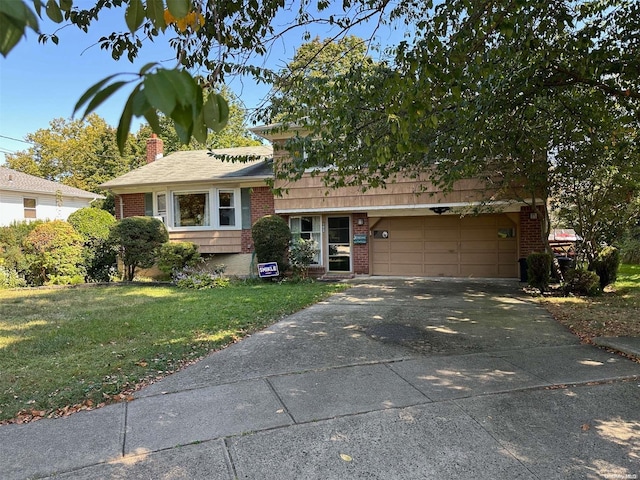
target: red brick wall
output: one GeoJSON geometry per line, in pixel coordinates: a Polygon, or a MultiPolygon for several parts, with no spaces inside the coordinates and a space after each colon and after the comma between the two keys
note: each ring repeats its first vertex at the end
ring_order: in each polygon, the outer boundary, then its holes
{"type": "MultiPolygon", "coordinates": [[[[274,197],[270,188],[265,186],[266,187],[253,187],[251,193],[251,221],[252,225],[259,219],[266,215],[271,215],[275,213],[274,204],[274,197]]],[[[242,253],[249,253],[253,252],[253,243],[250,229],[243,229],[241,242],[242,246],[242,253]]]]}
{"type": "Polygon", "coordinates": [[[542,225],[541,213],[537,213],[538,218],[534,219],[529,218],[531,213],[536,213],[532,206],[523,206],[520,211],[520,249],[519,254],[520,258],[526,257],[530,254],[536,252],[545,252],[545,246],[543,242],[541,233],[542,225]]]}
{"type": "Polygon", "coordinates": [[[355,274],[369,274],[369,233],[368,218],[366,214],[357,213],[352,216],[353,226],[353,235],[363,234],[367,236],[367,244],[359,244],[353,245],[353,270],[355,274]],[[358,225],[358,219],[363,219],[363,225],[358,225]]]}
{"type": "Polygon", "coordinates": [[[145,208],[144,193],[137,193],[135,194],[124,194],[115,196],[115,211],[117,219],[121,219],[121,211],[122,211],[124,218],[135,216],[145,216],[145,208]],[[121,210],[121,201],[123,206],[121,210]]]}
{"type": "Polygon", "coordinates": [[[266,215],[271,215],[275,213],[274,202],[274,196],[270,188],[265,186],[266,187],[256,187],[252,188],[251,197],[251,223],[253,224],[259,219],[266,215]]]}

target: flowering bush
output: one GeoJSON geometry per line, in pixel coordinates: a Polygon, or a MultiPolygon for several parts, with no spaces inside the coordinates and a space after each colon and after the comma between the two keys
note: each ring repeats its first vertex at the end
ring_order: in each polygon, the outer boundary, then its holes
{"type": "Polygon", "coordinates": [[[18,272],[14,269],[8,268],[0,265],[0,289],[7,288],[12,288],[25,287],[27,284],[24,278],[21,277],[18,272]]]}
{"type": "Polygon", "coordinates": [[[188,267],[174,273],[172,277],[172,281],[177,287],[182,288],[195,289],[199,290],[213,288],[222,288],[228,286],[230,283],[229,279],[223,276],[226,266],[222,265],[215,266],[214,272],[203,271],[188,267]]]}

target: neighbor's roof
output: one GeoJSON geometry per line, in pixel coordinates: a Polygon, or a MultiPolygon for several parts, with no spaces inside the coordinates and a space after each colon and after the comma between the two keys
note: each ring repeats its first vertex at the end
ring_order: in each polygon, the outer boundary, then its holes
{"type": "Polygon", "coordinates": [[[226,180],[250,177],[263,178],[272,176],[271,162],[273,151],[271,146],[260,145],[256,146],[210,150],[213,156],[206,150],[181,151],[175,152],[121,176],[102,184],[103,188],[111,188],[176,183],[190,183],[226,180]],[[239,161],[246,158],[256,158],[249,161],[239,161]],[[218,156],[224,156],[227,160],[221,160],[218,156]],[[238,161],[229,161],[235,157],[238,161]]]}
{"type": "Polygon", "coordinates": [[[59,192],[64,196],[95,199],[104,198],[102,195],[80,189],[31,175],[8,168],[0,166],[0,190],[33,193],[50,194],[55,195],[59,192]]]}

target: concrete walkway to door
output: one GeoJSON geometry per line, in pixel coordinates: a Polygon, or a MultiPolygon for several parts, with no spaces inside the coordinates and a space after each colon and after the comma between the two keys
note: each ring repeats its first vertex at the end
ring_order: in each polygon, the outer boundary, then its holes
{"type": "Polygon", "coordinates": [[[107,478],[191,479],[458,479],[559,479],[636,478],[640,473],[640,363],[579,342],[544,311],[521,294],[516,281],[483,280],[362,278],[354,280],[352,289],[288,317],[273,326],[139,392],[135,400],[60,419],[0,427],[0,479],[49,478],[80,479],[107,478]]]}

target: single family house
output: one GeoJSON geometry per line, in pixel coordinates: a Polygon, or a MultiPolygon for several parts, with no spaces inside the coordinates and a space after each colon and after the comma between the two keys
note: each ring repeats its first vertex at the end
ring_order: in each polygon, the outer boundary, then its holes
{"type": "MultiPolygon", "coordinates": [[[[163,158],[161,139],[151,138],[148,143],[146,165],[102,185],[116,194],[116,216],[151,215],[161,217],[167,226],[171,240],[197,242],[202,253],[229,255],[242,258],[248,274],[252,254],[251,225],[266,214],[277,214],[288,220],[293,236],[315,240],[317,252],[311,271],[316,275],[374,275],[518,278],[518,259],[544,249],[541,234],[541,221],[531,207],[522,202],[511,201],[495,202],[492,213],[460,215],[461,209],[482,203],[484,193],[473,180],[458,182],[450,193],[420,188],[420,179],[401,178],[384,189],[372,189],[363,193],[359,188],[343,188],[327,191],[319,177],[308,175],[286,186],[286,193],[276,197],[266,182],[272,177],[272,165],[287,156],[286,150],[263,146],[213,150],[214,154],[227,157],[253,157],[250,162],[229,162],[209,155],[206,150],[175,152],[163,158]]],[[[280,131],[266,126],[252,130],[274,144],[282,144],[294,132],[280,131]]]]}
{"type": "Polygon", "coordinates": [[[103,196],[90,192],[20,172],[0,165],[0,226],[7,226],[14,222],[37,220],[66,220],[70,214],[81,208],[88,207],[94,200],[104,198],[103,196]]]}

